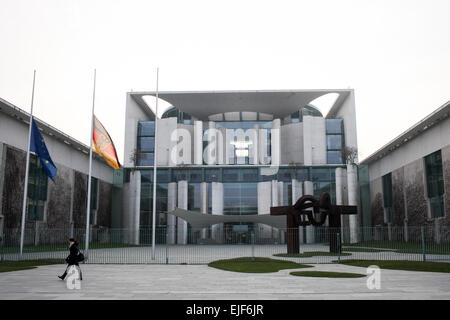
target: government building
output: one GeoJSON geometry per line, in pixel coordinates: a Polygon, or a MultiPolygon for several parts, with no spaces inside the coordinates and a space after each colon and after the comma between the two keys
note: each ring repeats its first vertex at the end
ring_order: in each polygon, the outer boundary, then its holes
{"type": "MultiPolygon", "coordinates": [[[[195,92],[159,92],[157,97],[170,105],[157,120],[155,131],[155,114],[145,101],[156,100],[156,92],[127,92],[126,106],[123,180],[120,187],[123,193],[122,227],[131,230],[128,242],[137,244],[152,241],[148,237],[152,222],[153,184],[153,167],[156,161],[157,171],[157,192],[156,225],[167,228],[156,236],[158,241],[173,244],[206,243],[223,243],[240,234],[254,233],[259,241],[284,243],[284,231],[261,223],[230,222],[217,224],[198,230],[191,228],[187,221],[166,213],[178,208],[213,215],[231,215],[248,216],[269,214],[271,206],[291,205],[304,194],[312,194],[317,197],[327,191],[335,204],[359,205],[359,188],[357,160],[357,141],[354,91],[350,89],[338,90],[215,91],[195,92]],[[314,104],[314,100],[332,93],[336,98],[331,108],[324,113],[314,104]]],[[[348,241],[358,242],[358,227],[363,223],[364,215],[342,217],[342,226],[347,232],[348,241]]],[[[317,227],[307,226],[300,231],[302,243],[319,242],[322,234],[317,227]]]]}

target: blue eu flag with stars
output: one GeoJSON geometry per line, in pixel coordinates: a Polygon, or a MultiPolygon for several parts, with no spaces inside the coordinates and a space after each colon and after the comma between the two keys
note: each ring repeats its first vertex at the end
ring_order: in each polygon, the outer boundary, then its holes
{"type": "Polygon", "coordinates": [[[30,151],[34,152],[38,156],[40,160],[45,173],[48,177],[54,181],[57,171],[56,167],[52,161],[50,156],[43,138],[33,118],[32,121],[32,125],[30,145],[30,151]]]}

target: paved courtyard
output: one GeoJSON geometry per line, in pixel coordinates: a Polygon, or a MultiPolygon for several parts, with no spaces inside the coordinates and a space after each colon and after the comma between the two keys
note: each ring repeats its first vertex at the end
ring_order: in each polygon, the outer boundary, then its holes
{"type": "MultiPolygon", "coordinates": [[[[341,279],[295,277],[288,274],[294,270],[283,270],[275,273],[257,274],[248,274],[223,271],[203,265],[111,265],[88,264],[82,265],[83,279],[80,289],[67,289],[65,282],[58,279],[57,275],[63,273],[64,265],[41,266],[35,269],[11,272],[0,273],[0,299],[155,299],[171,300],[190,299],[223,299],[227,300],[256,299],[380,299],[450,299],[450,275],[445,273],[434,273],[388,270],[381,270],[381,289],[368,289],[366,284],[367,278],[341,279]]],[[[366,274],[365,268],[333,264],[320,264],[306,270],[354,272],[366,274]]]]}

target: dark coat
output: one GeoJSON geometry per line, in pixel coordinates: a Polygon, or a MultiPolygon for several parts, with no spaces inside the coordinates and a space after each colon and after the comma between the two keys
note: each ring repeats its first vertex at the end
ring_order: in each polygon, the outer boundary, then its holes
{"type": "Polygon", "coordinates": [[[66,258],[66,262],[70,265],[78,265],[78,258],[79,250],[76,244],[74,243],[69,247],[70,252],[69,256],[66,258]]]}

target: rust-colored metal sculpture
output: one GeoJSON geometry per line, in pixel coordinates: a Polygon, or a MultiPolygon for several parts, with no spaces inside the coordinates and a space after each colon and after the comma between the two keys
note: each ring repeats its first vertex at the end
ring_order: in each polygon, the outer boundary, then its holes
{"type": "Polygon", "coordinates": [[[341,237],[340,233],[341,221],[341,215],[357,214],[357,206],[336,205],[332,205],[329,193],[323,193],[320,200],[316,200],[312,195],[305,195],[299,198],[295,204],[291,206],[270,207],[270,215],[286,215],[286,219],[287,232],[286,236],[287,246],[287,252],[291,254],[300,253],[299,240],[299,227],[308,225],[319,226],[323,225],[328,215],[328,232],[330,248],[330,252],[336,253],[341,251],[341,237]],[[314,214],[320,214],[319,220],[315,219],[314,214]],[[306,216],[307,220],[300,217],[306,216]],[[314,210],[305,210],[310,208],[314,210]]]}

